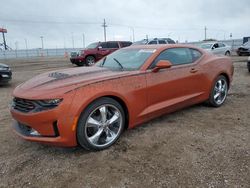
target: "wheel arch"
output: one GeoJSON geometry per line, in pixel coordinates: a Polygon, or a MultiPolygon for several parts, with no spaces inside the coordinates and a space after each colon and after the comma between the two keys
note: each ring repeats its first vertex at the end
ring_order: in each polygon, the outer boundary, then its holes
{"type": "Polygon", "coordinates": [[[81,108],[79,114],[83,113],[88,106],[92,103],[101,98],[110,98],[118,102],[122,107],[124,111],[125,115],[125,128],[126,130],[129,126],[130,119],[130,115],[128,105],[123,98],[119,96],[112,93],[113,94],[105,94],[97,96],[88,101],[86,105],[83,105],[85,106],[81,108]]]}

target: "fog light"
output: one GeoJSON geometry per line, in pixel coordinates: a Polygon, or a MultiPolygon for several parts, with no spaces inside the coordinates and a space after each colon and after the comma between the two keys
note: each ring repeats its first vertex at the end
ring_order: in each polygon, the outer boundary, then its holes
{"type": "Polygon", "coordinates": [[[39,132],[34,129],[31,129],[29,134],[33,136],[40,136],[40,134],[38,133],[39,132]]]}

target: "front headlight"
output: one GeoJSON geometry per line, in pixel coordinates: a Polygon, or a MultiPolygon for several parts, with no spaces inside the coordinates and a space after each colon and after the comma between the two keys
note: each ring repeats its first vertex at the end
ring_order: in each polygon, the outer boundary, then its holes
{"type": "Polygon", "coordinates": [[[62,99],[50,99],[48,100],[41,100],[37,101],[38,104],[44,107],[50,107],[51,106],[52,107],[57,106],[61,103],[62,99]]]}

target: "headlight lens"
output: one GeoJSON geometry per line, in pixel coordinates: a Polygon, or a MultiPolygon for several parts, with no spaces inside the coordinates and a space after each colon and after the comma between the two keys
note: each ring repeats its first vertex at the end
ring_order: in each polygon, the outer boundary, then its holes
{"type": "Polygon", "coordinates": [[[57,106],[61,103],[62,99],[51,99],[47,100],[40,100],[36,102],[40,104],[38,105],[44,106],[42,107],[46,107],[53,106],[51,107],[56,106],[57,106]]]}

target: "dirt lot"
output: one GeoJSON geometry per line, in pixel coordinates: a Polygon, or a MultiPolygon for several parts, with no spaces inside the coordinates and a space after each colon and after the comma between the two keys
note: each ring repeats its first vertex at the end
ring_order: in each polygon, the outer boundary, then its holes
{"type": "Polygon", "coordinates": [[[250,76],[246,67],[246,57],[233,57],[235,68],[234,82],[225,105],[220,108],[213,108],[202,105],[197,105],[156,119],[124,133],[118,143],[109,149],[101,152],[88,152],[80,148],[58,148],[24,141],[15,136],[11,130],[11,118],[8,107],[11,100],[11,91],[20,83],[40,73],[57,68],[72,67],[67,59],[48,59],[1,61],[12,66],[14,77],[10,86],[0,86],[0,187],[250,187],[250,76]]]}

